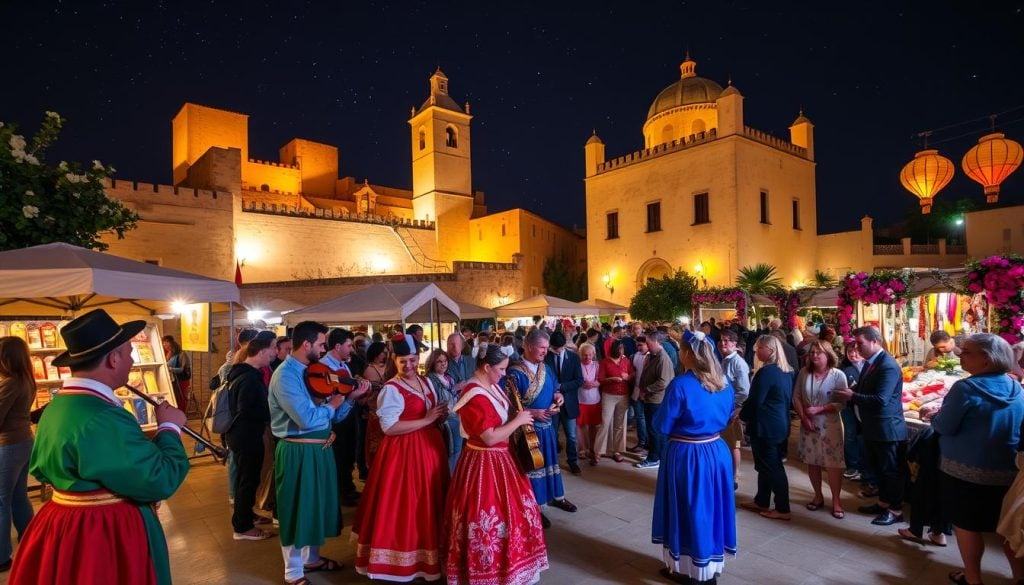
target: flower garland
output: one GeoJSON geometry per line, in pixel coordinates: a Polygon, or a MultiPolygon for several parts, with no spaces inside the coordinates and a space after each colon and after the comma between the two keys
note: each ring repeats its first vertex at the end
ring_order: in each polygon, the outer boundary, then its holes
{"type": "Polygon", "coordinates": [[[748,304],[747,295],[743,290],[735,288],[711,288],[693,294],[692,300],[695,305],[706,304],[722,304],[735,303],[736,308],[737,318],[745,321],[747,317],[747,310],[748,304]]]}
{"type": "Polygon", "coordinates": [[[880,271],[873,274],[863,272],[849,273],[842,279],[838,296],[838,324],[839,332],[848,343],[853,341],[853,314],[856,301],[861,301],[867,304],[895,304],[900,307],[910,296],[910,288],[913,277],[913,273],[902,271],[880,271]]]}
{"type": "Polygon", "coordinates": [[[969,271],[965,279],[967,289],[972,293],[984,292],[995,313],[994,331],[1012,345],[1021,341],[1021,331],[1024,325],[1024,258],[1013,256],[992,256],[979,261],[974,261],[967,265],[969,271]]]}
{"type": "Polygon", "coordinates": [[[801,300],[799,291],[782,291],[766,295],[772,299],[785,326],[791,329],[795,329],[798,325],[797,316],[800,306],[801,300]]]}

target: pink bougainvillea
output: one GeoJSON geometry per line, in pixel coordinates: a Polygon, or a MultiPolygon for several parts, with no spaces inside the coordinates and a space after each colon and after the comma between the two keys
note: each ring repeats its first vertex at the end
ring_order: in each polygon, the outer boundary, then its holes
{"type": "Polygon", "coordinates": [[[734,288],[725,289],[715,288],[694,293],[692,298],[694,305],[707,304],[724,304],[735,303],[736,307],[737,318],[746,321],[748,304],[746,293],[743,290],[734,288]]]}
{"type": "Polygon", "coordinates": [[[994,311],[993,330],[1011,344],[1019,343],[1022,339],[1021,332],[1024,327],[1024,259],[1018,256],[992,256],[981,260],[970,263],[967,267],[969,271],[965,279],[966,289],[972,293],[984,292],[994,311]]]}
{"type": "Polygon", "coordinates": [[[797,328],[798,323],[797,316],[800,306],[800,296],[798,291],[782,291],[777,293],[772,293],[768,295],[773,300],[775,305],[779,311],[780,317],[786,327],[793,329],[797,328]]]}
{"type": "Polygon", "coordinates": [[[849,273],[842,279],[838,296],[838,331],[848,343],[852,341],[852,332],[854,328],[853,316],[855,304],[858,300],[868,304],[895,304],[901,307],[910,295],[912,273],[900,271],[881,271],[873,274],[863,272],[849,273]]]}

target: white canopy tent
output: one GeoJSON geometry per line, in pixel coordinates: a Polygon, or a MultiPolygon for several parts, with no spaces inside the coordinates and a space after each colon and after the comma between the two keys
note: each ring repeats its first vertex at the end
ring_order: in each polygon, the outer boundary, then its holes
{"type": "Polygon", "coordinates": [[[494,308],[498,318],[508,318],[529,317],[537,315],[544,316],[562,316],[595,315],[599,314],[599,308],[592,305],[572,302],[564,299],[547,295],[538,295],[494,308]]]}
{"type": "Polygon", "coordinates": [[[462,301],[457,301],[460,311],[461,319],[495,319],[496,313],[494,309],[490,309],[485,307],[462,301]]]}
{"type": "Polygon", "coordinates": [[[366,323],[389,322],[433,322],[437,320],[447,320],[458,321],[461,317],[460,306],[434,284],[407,283],[372,285],[371,286],[324,302],[287,313],[284,317],[285,324],[292,326],[302,321],[310,320],[327,323],[366,323]]]}
{"type": "Polygon", "coordinates": [[[597,307],[602,314],[624,314],[628,313],[628,307],[613,302],[608,300],[597,298],[589,298],[580,304],[597,307]]]}
{"type": "Polygon", "coordinates": [[[115,314],[136,315],[154,315],[172,312],[172,303],[220,302],[230,303],[239,301],[239,290],[234,283],[135,261],[62,243],[54,243],[0,253],[0,313],[8,315],[35,316],[75,316],[86,311],[102,307],[115,314]]]}
{"type": "MultiPolygon", "coordinates": [[[[241,309],[241,312],[235,311],[234,326],[253,326],[262,322],[267,325],[282,323],[284,314],[304,307],[300,303],[278,298],[262,298],[249,291],[243,291],[241,299],[236,309],[241,309]]],[[[230,314],[226,311],[220,311],[213,314],[212,322],[214,327],[226,327],[230,325],[230,314]]]]}

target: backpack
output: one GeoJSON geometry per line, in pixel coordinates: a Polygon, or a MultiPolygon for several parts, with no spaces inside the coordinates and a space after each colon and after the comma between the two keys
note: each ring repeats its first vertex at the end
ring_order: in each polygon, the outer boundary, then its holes
{"type": "Polygon", "coordinates": [[[224,381],[217,390],[213,391],[207,410],[206,417],[206,422],[208,429],[211,433],[223,434],[228,432],[233,424],[236,417],[232,415],[230,405],[230,394],[229,390],[230,384],[228,381],[224,381]]]}

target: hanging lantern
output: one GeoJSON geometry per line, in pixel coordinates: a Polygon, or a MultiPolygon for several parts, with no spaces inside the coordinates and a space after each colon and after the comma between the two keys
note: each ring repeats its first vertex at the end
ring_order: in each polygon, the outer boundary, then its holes
{"type": "Polygon", "coordinates": [[[964,157],[962,161],[962,168],[969,177],[983,186],[987,202],[992,203],[997,202],[1001,183],[1021,165],[1023,153],[1021,145],[1012,140],[1005,139],[1003,133],[992,133],[980,138],[978,142],[964,157]]]}
{"type": "Polygon", "coordinates": [[[946,186],[952,178],[954,173],[954,166],[951,160],[938,154],[938,150],[922,150],[916,154],[914,159],[902,168],[900,179],[903,187],[919,198],[923,215],[930,212],[934,196],[946,186]]]}

